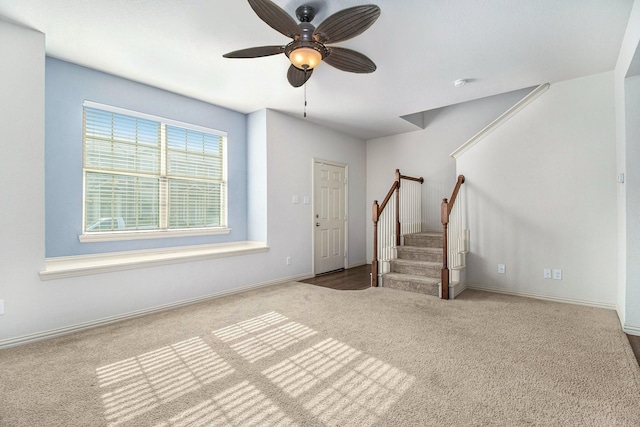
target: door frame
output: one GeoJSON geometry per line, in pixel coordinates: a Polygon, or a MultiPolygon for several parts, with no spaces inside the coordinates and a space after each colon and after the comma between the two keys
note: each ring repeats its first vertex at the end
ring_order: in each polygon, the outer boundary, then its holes
{"type": "Polygon", "coordinates": [[[348,164],[314,157],[312,160],[311,176],[312,174],[312,194],[311,231],[312,237],[311,242],[312,248],[312,273],[315,277],[316,271],[315,235],[316,223],[316,205],[315,168],[317,164],[325,164],[338,167],[343,167],[345,171],[344,182],[345,180],[344,199],[344,240],[343,244],[344,250],[344,269],[348,269],[348,245],[349,229],[348,225],[349,221],[349,207],[348,203],[349,181],[349,168],[348,164]]]}

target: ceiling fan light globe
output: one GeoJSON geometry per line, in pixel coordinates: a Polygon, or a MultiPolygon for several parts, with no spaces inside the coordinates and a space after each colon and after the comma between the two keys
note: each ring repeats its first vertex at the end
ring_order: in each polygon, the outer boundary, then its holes
{"type": "Polygon", "coordinates": [[[312,69],[320,63],[322,59],[322,54],[315,49],[307,47],[301,47],[294,50],[289,54],[289,58],[292,64],[299,69],[304,70],[312,69]]]}

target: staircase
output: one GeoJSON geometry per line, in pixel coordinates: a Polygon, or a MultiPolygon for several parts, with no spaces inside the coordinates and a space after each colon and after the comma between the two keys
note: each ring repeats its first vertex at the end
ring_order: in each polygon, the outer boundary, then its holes
{"type": "Polygon", "coordinates": [[[465,176],[459,175],[450,199],[442,199],[440,210],[440,221],[442,225],[442,232],[420,232],[424,219],[421,212],[421,202],[423,178],[402,175],[396,168],[395,179],[382,203],[374,200],[372,208],[373,234],[373,254],[371,268],[371,287],[381,286],[436,296],[445,299],[452,299],[464,289],[461,273],[466,265],[466,255],[469,251],[469,231],[465,226],[465,210],[460,203],[455,204],[461,186],[465,181],[465,176]],[[401,247],[401,236],[405,237],[401,247]]]}
{"type": "Polygon", "coordinates": [[[402,290],[415,292],[439,297],[440,288],[443,250],[443,238],[441,232],[421,232],[404,235],[404,246],[397,246],[397,258],[390,261],[390,271],[382,276],[382,286],[402,290]]]}

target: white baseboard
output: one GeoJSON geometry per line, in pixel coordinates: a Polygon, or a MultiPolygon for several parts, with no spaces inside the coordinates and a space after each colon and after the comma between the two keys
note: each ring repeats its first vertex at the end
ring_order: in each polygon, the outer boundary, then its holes
{"type": "Polygon", "coordinates": [[[350,263],[348,268],[354,268],[369,264],[365,261],[358,261],[360,262],[356,262],[351,264],[350,263]]]}
{"type": "Polygon", "coordinates": [[[70,326],[3,340],[0,340],[0,350],[7,348],[52,338],[73,333],[92,328],[164,311],[210,300],[255,289],[276,285],[288,282],[304,280],[314,277],[312,273],[306,273],[299,275],[277,279],[214,293],[203,296],[157,306],[145,309],[82,323],[70,326]]]}
{"type": "Polygon", "coordinates": [[[624,325],[623,327],[623,331],[627,334],[636,336],[640,336],[640,327],[628,325],[624,325]]]}
{"type": "MultiPolygon", "coordinates": [[[[449,283],[449,287],[448,295],[450,300],[454,299],[461,293],[466,289],[466,285],[460,282],[456,282],[449,283]]],[[[442,299],[442,283],[438,283],[438,297],[442,299]]]]}
{"type": "Polygon", "coordinates": [[[449,293],[450,299],[454,299],[467,288],[466,284],[465,284],[461,282],[454,282],[449,285],[449,293]]]}
{"type": "Polygon", "coordinates": [[[478,285],[467,285],[466,288],[471,289],[504,294],[525,297],[551,301],[558,302],[601,308],[613,310],[617,310],[617,305],[592,301],[558,297],[521,291],[508,290],[478,285]]]}
{"type": "Polygon", "coordinates": [[[615,308],[620,324],[623,325],[625,324],[625,320],[623,312],[618,304],[616,304],[616,308],[615,308]]]}

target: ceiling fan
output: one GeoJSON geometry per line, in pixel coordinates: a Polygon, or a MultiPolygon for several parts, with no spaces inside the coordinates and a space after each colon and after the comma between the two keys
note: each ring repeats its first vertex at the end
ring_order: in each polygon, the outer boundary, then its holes
{"type": "Polygon", "coordinates": [[[223,58],[256,58],[284,53],[291,62],[287,75],[289,83],[295,87],[301,87],[310,77],[314,68],[322,61],[340,70],[355,73],[373,73],[376,69],[375,63],[366,56],[354,50],[338,47],[327,46],[328,43],[335,43],[350,39],[362,33],[372,25],[380,15],[380,8],[376,5],[365,5],[348,8],[331,15],[316,27],[310,23],[317,13],[313,7],[306,5],[296,8],[296,15],[300,22],[299,24],[286,12],[270,0],[247,0],[260,19],[277,31],[294,40],[284,46],[262,46],[249,48],[226,53],[223,58]]]}

